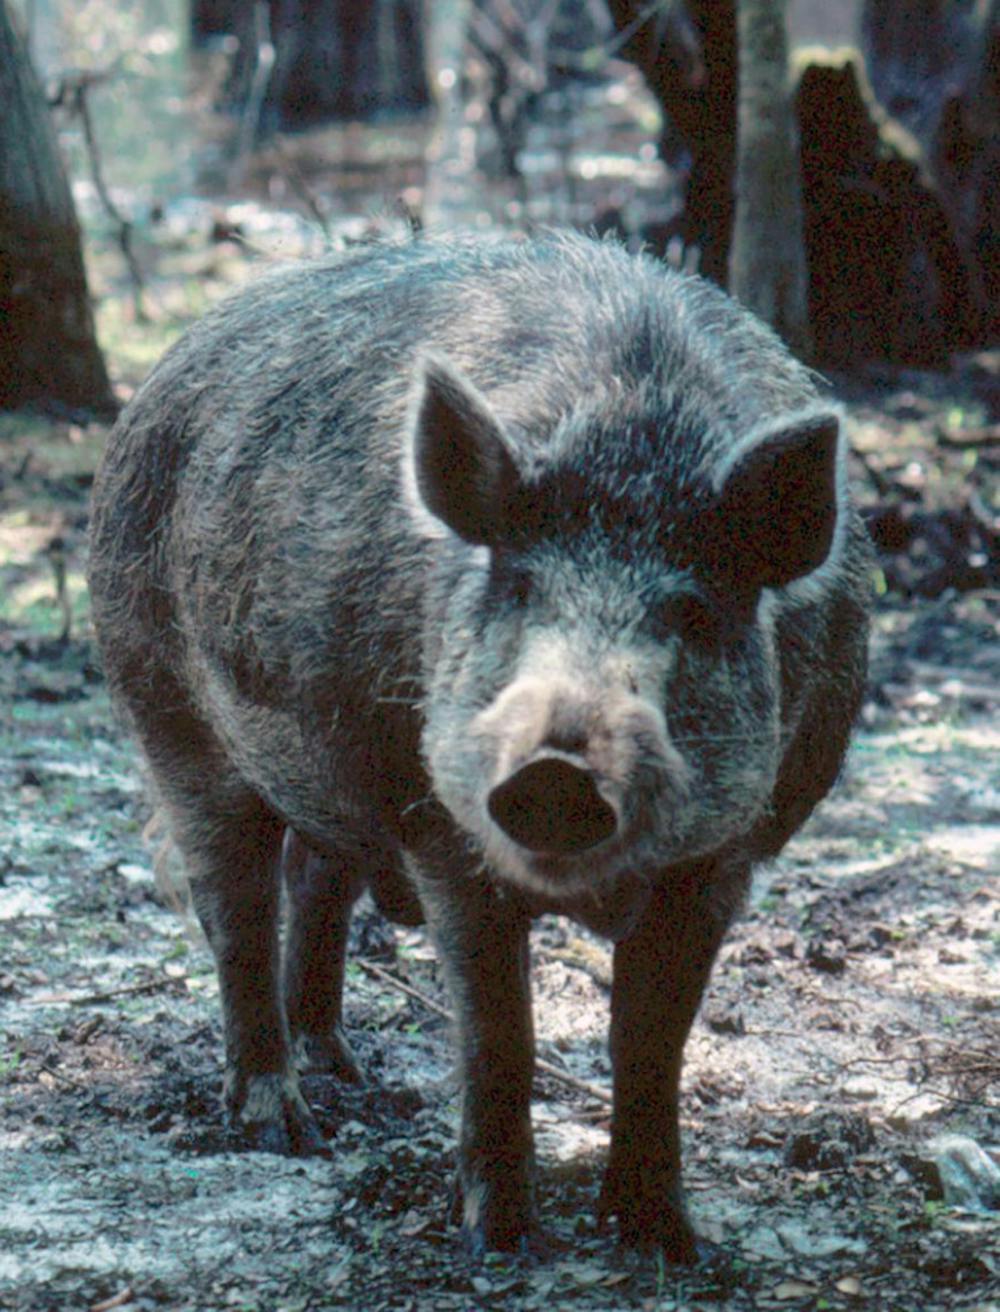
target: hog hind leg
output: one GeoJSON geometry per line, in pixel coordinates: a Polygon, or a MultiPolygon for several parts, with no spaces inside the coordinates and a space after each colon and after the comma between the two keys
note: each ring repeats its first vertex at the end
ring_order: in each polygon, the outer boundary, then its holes
{"type": "Polygon", "coordinates": [[[329,1073],[346,1082],[358,1082],[362,1076],[343,1028],[342,1003],[348,935],[353,905],[366,883],[358,863],[345,856],[341,859],[320,855],[310,848],[291,828],[284,836],[281,863],[288,901],[288,923],[283,962],[283,994],[293,1053],[300,1073],[329,1073]]]}
{"type": "Polygon", "coordinates": [[[219,980],[226,1055],[224,1098],[230,1124],[253,1149],[306,1156],[330,1151],[300,1091],[279,986],[279,871],[283,823],[241,778],[208,728],[179,700],[164,698],[160,707],[132,707],[171,837],[185,862],[194,908],[213,952],[219,980]]]}

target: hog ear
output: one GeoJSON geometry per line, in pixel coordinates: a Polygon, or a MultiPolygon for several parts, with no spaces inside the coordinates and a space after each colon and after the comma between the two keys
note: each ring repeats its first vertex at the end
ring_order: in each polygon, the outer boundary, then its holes
{"type": "Polygon", "coordinates": [[[811,410],[784,417],[774,423],[754,430],[737,446],[715,478],[717,522],[728,543],[728,550],[737,552],[734,564],[743,576],[761,586],[779,587],[818,568],[830,553],[836,534],[843,461],[838,413],[828,410],[811,410]]]}
{"type": "Polygon", "coordinates": [[[424,507],[466,541],[490,546],[500,537],[503,503],[518,479],[517,470],[501,427],[482,394],[452,366],[438,357],[424,358],[411,435],[413,470],[417,491],[424,507]]]}

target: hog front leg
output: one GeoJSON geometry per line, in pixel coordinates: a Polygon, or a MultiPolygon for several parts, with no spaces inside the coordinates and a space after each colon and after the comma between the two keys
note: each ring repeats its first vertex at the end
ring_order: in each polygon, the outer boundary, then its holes
{"type": "Polygon", "coordinates": [[[747,868],[699,862],[666,872],[635,932],[615,946],[610,1038],[614,1084],[614,1101],[610,1154],[599,1206],[602,1221],[616,1214],[622,1243],[645,1250],[659,1250],[670,1262],[693,1263],[708,1249],[697,1237],[688,1218],[682,1182],[678,1100],[683,1048],[707,983],[720,942],[738,904],[748,876],[747,868]]]}
{"type": "Polygon", "coordinates": [[[497,892],[483,874],[436,879],[431,875],[418,875],[418,888],[443,969],[456,1016],[462,1107],[458,1159],[458,1176],[464,1245],[477,1258],[487,1249],[514,1251],[527,1247],[536,1236],[533,1197],[533,1149],[530,1116],[530,1098],[535,1056],[530,1001],[528,938],[530,919],[517,895],[497,892]]]}

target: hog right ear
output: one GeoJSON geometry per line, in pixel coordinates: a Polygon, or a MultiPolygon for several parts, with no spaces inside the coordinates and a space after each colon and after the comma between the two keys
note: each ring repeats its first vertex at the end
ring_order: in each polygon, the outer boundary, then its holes
{"type": "Polygon", "coordinates": [[[717,504],[714,511],[721,531],[745,579],[759,585],[780,587],[819,568],[833,548],[843,494],[844,458],[839,415],[834,409],[819,408],[798,412],[753,431],[736,446],[716,476],[717,504]]]}
{"type": "Polygon", "coordinates": [[[426,509],[465,540],[476,545],[493,545],[501,534],[502,506],[519,477],[502,428],[482,394],[445,360],[431,356],[424,359],[411,436],[413,469],[417,492],[426,509]]]}

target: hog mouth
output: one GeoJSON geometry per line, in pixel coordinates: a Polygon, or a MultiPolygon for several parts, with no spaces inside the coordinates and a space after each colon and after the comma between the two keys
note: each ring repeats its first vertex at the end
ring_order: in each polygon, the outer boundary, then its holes
{"type": "MultiPolygon", "coordinates": [[[[582,754],[548,744],[510,771],[499,770],[492,788],[477,798],[475,831],[479,834],[486,856],[498,877],[532,891],[557,898],[617,896],[618,884],[658,869],[680,848],[688,772],[679,764],[671,771],[664,770],[661,753],[651,748],[640,753],[625,779],[612,777],[582,754]]],[[[645,740],[635,734],[632,739],[645,748],[645,740]]]]}
{"type": "Polygon", "coordinates": [[[554,907],[574,914],[578,903],[598,916],[601,905],[620,898],[623,885],[630,886],[637,880],[644,884],[661,862],[645,859],[633,849],[626,836],[618,835],[581,852],[562,854],[551,851],[534,851],[521,847],[494,829],[494,840],[486,845],[485,854],[495,877],[528,893],[551,899],[554,907]]]}
{"type": "Polygon", "coordinates": [[[660,878],[665,870],[681,861],[702,858],[718,851],[741,828],[737,817],[714,814],[714,823],[700,831],[691,828],[689,811],[683,804],[689,794],[665,788],[661,773],[652,768],[640,771],[620,798],[601,776],[592,776],[587,786],[571,775],[555,774],[567,788],[569,804],[554,817],[549,811],[528,821],[531,842],[520,842],[498,820],[497,812],[506,819],[505,779],[484,800],[486,829],[479,828],[485,856],[496,878],[549,899],[588,924],[592,918],[596,928],[610,918],[607,908],[622,902],[631,908],[636,884],[644,887],[660,878]],[[570,826],[570,842],[563,842],[565,825],[570,826]]]}
{"type": "Polygon", "coordinates": [[[600,791],[592,771],[559,754],[546,754],[528,762],[493,789],[487,800],[487,809],[491,818],[506,836],[531,855],[540,866],[565,864],[566,858],[573,858],[605,843],[619,831],[619,812],[600,791]]]}

